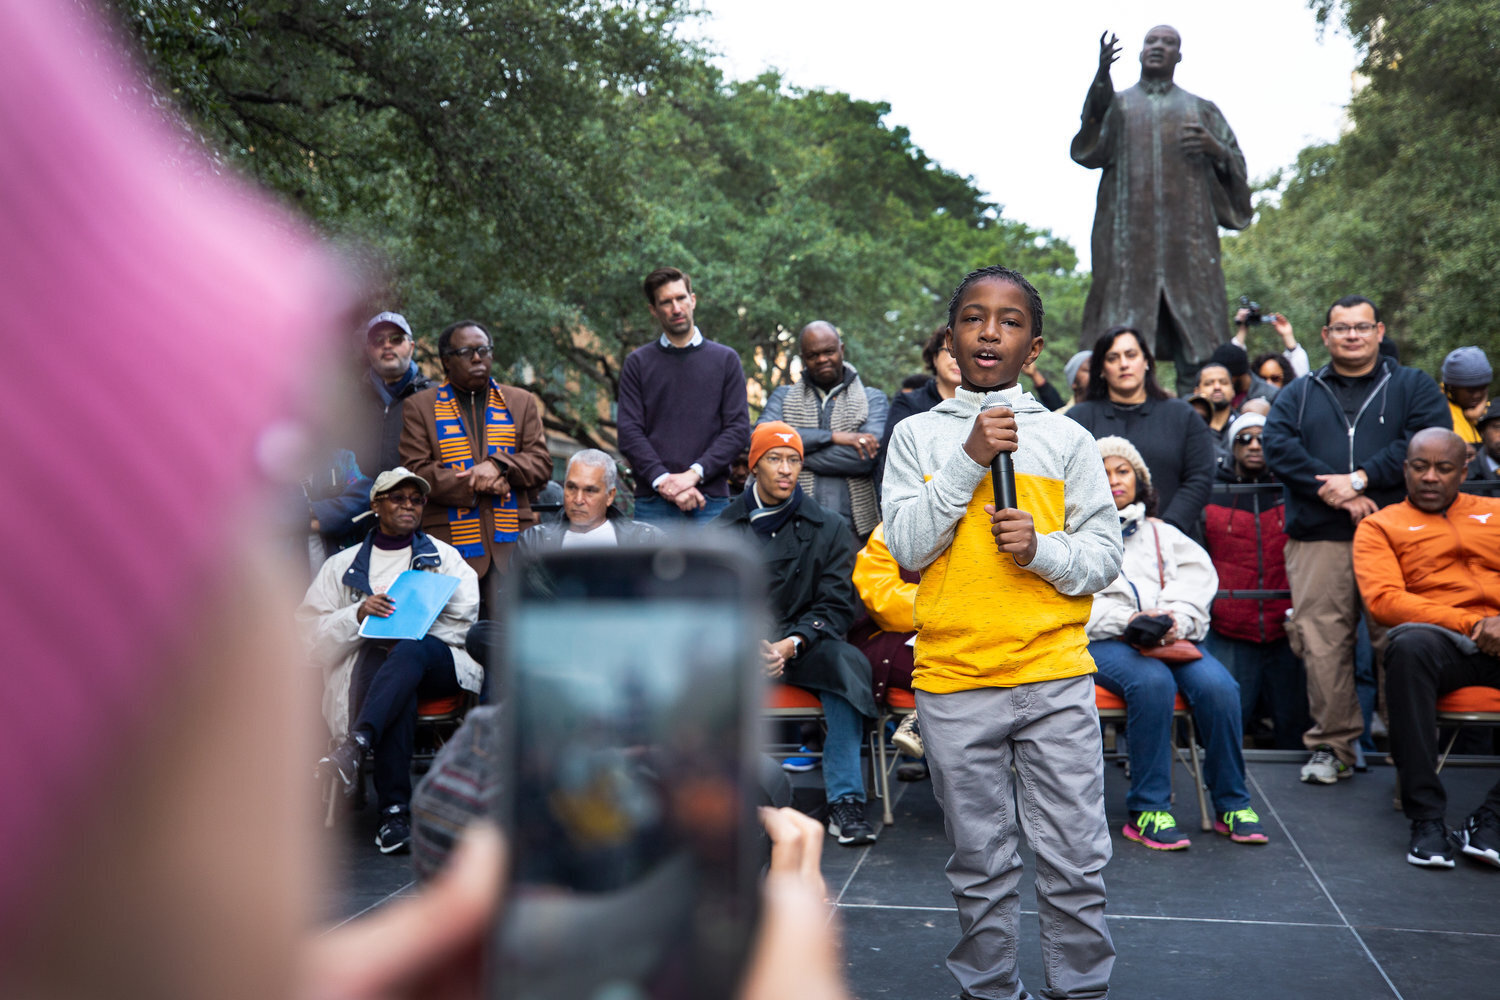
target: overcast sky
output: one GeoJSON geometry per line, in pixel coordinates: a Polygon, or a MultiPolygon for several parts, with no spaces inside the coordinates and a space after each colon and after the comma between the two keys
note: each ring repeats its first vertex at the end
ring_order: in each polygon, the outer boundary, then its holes
{"type": "Polygon", "coordinates": [[[688,31],[706,40],[728,76],[750,79],[769,67],[779,68],[794,87],[834,89],[892,105],[886,124],[907,126],[915,143],[946,168],[974,178],[977,187],[1015,219],[1069,240],[1086,269],[1098,173],[1075,165],[1067,155],[1086,91],[1097,65],[1099,34],[1107,29],[1120,35],[1122,52],[1112,75],[1117,91],[1134,84],[1139,74],[1138,55],[1146,30],[1159,23],[1173,24],[1183,36],[1183,59],[1174,77],[1179,85],[1218,104],[1236,134],[1253,181],[1291,163],[1304,145],[1338,138],[1358,56],[1348,36],[1331,26],[1321,37],[1306,0],[1265,0],[1253,5],[1195,0],[1071,0],[1019,3],[1012,0],[700,0],[707,13],[688,31]]]}

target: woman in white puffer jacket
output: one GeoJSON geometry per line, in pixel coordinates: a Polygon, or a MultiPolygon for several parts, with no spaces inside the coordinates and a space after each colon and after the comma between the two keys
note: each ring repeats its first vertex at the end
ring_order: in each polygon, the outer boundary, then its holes
{"type": "Polygon", "coordinates": [[[1172,712],[1179,691],[1191,706],[1204,747],[1204,773],[1214,805],[1214,830],[1240,843],[1263,844],[1268,839],[1251,805],[1245,785],[1238,685],[1222,664],[1198,644],[1207,633],[1210,605],[1218,586],[1217,574],[1207,553],[1180,530],[1154,517],[1156,499],[1149,472],[1137,449],[1123,437],[1105,437],[1098,441],[1115,504],[1120,514],[1125,553],[1120,576],[1096,594],[1088,626],[1089,650],[1098,668],[1096,683],[1126,700],[1126,733],[1132,780],[1127,797],[1128,821],[1122,830],[1126,838],[1158,850],[1181,850],[1191,844],[1171,815],[1172,712]],[[1172,624],[1154,641],[1155,652],[1165,652],[1180,639],[1173,662],[1151,656],[1152,646],[1133,646],[1124,638],[1133,621],[1144,616],[1166,616],[1172,624]]]}

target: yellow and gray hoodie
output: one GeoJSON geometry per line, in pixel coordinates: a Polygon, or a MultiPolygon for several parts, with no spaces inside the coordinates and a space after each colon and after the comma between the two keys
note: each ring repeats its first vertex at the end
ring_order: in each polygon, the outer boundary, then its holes
{"type": "Polygon", "coordinates": [[[902,566],[922,573],[915,606],[917,633],[913,686],[926,692],[945,693],[990,686],[1004,687],[1093,673],[1085,632],[1094,594],[1119,575],[1123,553],[1120,525],[1096,444],[1081,424],[1049,411],[1017,386],[1002,393],[1017,417],[1019,445],[1014,460],[1018,506],[1032,516],[1038,536],[1035,558],[1025,568],[997,549],[983,505],[995,502],[988,468],[975,463],[962,449],[984,396],[958,388],[955,398],[899,422],[889,442],[882,501],[887,546],[902,566]]]}

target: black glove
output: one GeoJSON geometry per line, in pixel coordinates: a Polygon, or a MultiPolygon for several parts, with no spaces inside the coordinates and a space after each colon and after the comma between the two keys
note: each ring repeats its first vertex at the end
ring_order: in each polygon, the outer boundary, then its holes
{"type": "Polygon", "coordinates": [[[1173,626],[1173,619],[1168,615],[1138,615],[1127,626],[1121,638],[1128,644],[1137,647],[1152,647],[1160,645],[1162,639],[1173,626]]]}

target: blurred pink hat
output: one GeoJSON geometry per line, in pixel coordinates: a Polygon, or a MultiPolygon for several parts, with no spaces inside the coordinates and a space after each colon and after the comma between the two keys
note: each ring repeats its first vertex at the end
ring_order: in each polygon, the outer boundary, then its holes
{"type": "Polygon", "coordinates": [[[204,583],[240,512],[268,483],[269,457],[312,400],[311,363],[335,338],[346,290],[310,232],[203,158],[141,99],[145,90],[78,4],[64,0],[0,4],[0,37],[8,41],[0,69],[0,224],[7,243],[0,275],[0,317],[6,364],[0,404],[9,474],[0,494],[7,563],[4,586],[6,661],[0,672],[0,880],[0,941],[48,869],[54,838],[98,786],[119,774],[115,762],[149,721],[149,709],[172,682],[162,652],[192,624],[204,583]]]}

